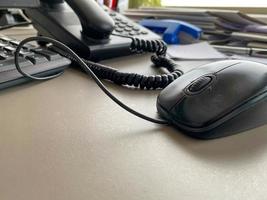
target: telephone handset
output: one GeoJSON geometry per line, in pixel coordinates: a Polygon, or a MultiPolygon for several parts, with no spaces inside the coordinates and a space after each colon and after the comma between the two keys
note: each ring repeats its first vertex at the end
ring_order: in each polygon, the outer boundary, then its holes
{"type": "Polygon", "coordinates": [[[132,53],[129,48],[132,41],[129,37],[136,37],[144,39],[159,39],[159,36],[122,15],[109,9],[105,6],[101,6],[93,0],[64,0],[41,0],[41,6],[38,8],[30,8],[26,9],[26,13],[32,20],[35,27],[38,31],[39,35],[51,37],[63,42],[77,52],[82,57],[93,60],[101,60],[114,57],[127,55],[132,53]]]}
{"type": "Polygon", "coordinates": [[[109,36],[113,30],[115,26],[115,24],[111,17],[94,1],[89,0],[82,0],[76,1],[70,0],[66,0],[66,1],[71,7],[77,15],[79,17],[81,25],[82,25],[82,32],[86,37],[90,37],[96,39],[104,39],[109,38],[109,36]]]}

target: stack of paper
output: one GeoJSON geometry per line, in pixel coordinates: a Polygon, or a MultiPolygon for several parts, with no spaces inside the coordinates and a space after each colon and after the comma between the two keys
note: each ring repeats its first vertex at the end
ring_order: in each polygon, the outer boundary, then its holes
{"type": "Polygon", "coordinates": [[[144,18],[169,19],[173,19],[182,20],[193,24],[200,27],[205,31],[216,31],[220,30],[229,31],[240,31],[249,25],[264,25],[264,23],[249,16],[234,10],[233,11],[229,10],[213,10],[215,9],[210,10],[194,8],[143,8],[139,9],[131,9],[127,10],[124,14],[129,17],[137,21],[144,18]]]}
{"type": "Polygon", "coordinates": [[[132,9],[126,10],[124,14],[129,17],[137,21],[145,18],[162,19],[175,19],[185,21],[202,28],[203,32],[202,40],[208,41],[212,44],[219,45],[224,45],[237,46],[248,47],[267,48],[267,25],[263,21],[247,15],[235,10],[223,10],[191,8],[184,8],[166,7],[164,8],[148,8],[132,9]]]}

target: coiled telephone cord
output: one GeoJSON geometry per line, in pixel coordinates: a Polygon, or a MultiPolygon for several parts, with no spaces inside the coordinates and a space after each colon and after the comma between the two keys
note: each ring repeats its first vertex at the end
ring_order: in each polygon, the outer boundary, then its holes
{"type": "MultiPolygon", "coordinates": [[[[136,73],[132,73],[122,72],[114,68],[88,60],[84,59],[83,60],[100,79],[108,80],[116,84],[121,85],[134,87],[142,89],[163,89],[172,82],[183,74],[182,70],[177,69],[178,66],[173,60],[166,57],[167,46],[163,41],[159,40],[146,40],[137,38],[129,37],[132,41],[130,47],[130,51],[140,54],[145,52],[154,53],[156,54],[151,56],[151,60],[155,66],[159,68],[162,67],[168,70],[169,73],[157,75],[145,75],[136,73]]],[[[75,62],[78,62],[73,56],[61,50],[54,47],[54,50],[75,62]]]]}

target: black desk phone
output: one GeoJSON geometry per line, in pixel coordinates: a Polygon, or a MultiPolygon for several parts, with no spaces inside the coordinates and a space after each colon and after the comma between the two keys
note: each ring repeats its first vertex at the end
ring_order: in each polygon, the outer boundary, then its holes
{"type": "Polygon", "coordinates": [[[124,16],[104,6],[100,5],[93,0],[64,0],[41,0],[41,6],[37,8],[30,8],[26,9],[26,13],[32,20],[35,27],[38,31],[38,35],[51,37],[60,41],[67,45],[77,52],[81,57],[93,60],[101,60],[109,58],[127,55],[132,52],[129,50],[131,39],[123,36],[127,36],[138,37],[144,39],[159,39],[160,37],[152,32],[136,23],[135,23],[124,16]]]}
{"type": "MultiPolygon", "coordinates": [[[[130,20],[124,16],[104,6],[100,5],[93,0],[41,0],[38,8],[26,8],[25,12],[32,20],[35,27],[38,31],[38,36],[44,36],[58,40],[69,47],[80,56],[100,79],[105,79],[120,85],[126,85],[141,88],[152,89],[163,88],[182,74],[182,70],[176,69],[176,64],[170,59],[166,57],[167,47],[158,35],[136,23],[130,20]],[[151,59],[155,66],[160,67],[164,67],[169,73],[167,74],[149,75],[121,72],[116,69],[96,63],[90,61],[98,61],[110,58],[128,55],[135,53],[147,52],[154,53],[151,59]]],[[[77,61],[72,57],[56,48],[55,50],[74,61],[77,61]]]]}

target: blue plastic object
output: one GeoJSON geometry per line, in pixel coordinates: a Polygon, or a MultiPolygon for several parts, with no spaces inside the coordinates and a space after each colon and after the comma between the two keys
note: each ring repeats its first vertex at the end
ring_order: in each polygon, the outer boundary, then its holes
{"type": "Polygon", "coordinates": [[[157,33],[162,34],[163,34],[163,40],[168,44],[179,44],[180,42],[179,34],[180,32],[184,32],[192,36],[193,38],[198,39],[200,38],[202,31],[202,29],[189,23],[183,21],[175,20],[162,20],[148,19],[144,19],[139,22],[142,26],[143,26],[157,33]]]}

